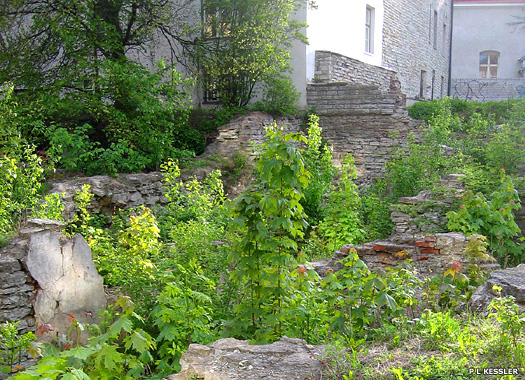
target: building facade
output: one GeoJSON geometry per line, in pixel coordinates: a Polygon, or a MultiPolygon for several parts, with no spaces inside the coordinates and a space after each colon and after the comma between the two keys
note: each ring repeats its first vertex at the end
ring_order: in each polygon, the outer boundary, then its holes
{"type": "Polygon", "coordinates": [[[525,0],[454,0],[454,9],[453,44],[451,71],[452,80],[451,97],[477,101],[500,100],[525,97],[525,81],[524,77],[525,67],[525,0]]]}
{"type": "Polygon", "coordinates": [[[317,9],[306,9],[299,18],[303,17],[308,24],[307,35],[310,44],[305,47],[294,46],[292,65],[294,69],[293,80],[300,92],[304,94],[307,83],[319,81],[343,81],[377,85],[381,88],[389,87],[389,80],[385,76],[392,76],[397,79],[409,105],[417,100],[441,98],[448,93],[451,25],[452,21],[452,0],[354,0],[350,2],[343,0],[317,0],[317,9]]]}

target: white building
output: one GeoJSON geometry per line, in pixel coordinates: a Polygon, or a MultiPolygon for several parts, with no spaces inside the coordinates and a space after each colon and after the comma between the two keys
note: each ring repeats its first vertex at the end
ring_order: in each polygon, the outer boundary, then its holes
{"type": "Polygon", "coordinates": [[[525,97],[525,82],[523,75],[525,68],[525,25],[517,25],[520,21],[525,23],[525,0],[454,0],[453,48],[451,70],[452,84],[451,97],[480,101],[495,100],[502,100],[521,97],[525,97]]]}
{"type": "MultiPolygon", "coordinates": [[[[450,0],[317,0],[317,9],[308,9],[297,16],[308,23],[307,36],[310,44],[306,47],[294,46],[292,65],[294,69],[293,80],[300,92],[304,94],[307,83],[314,80],[343,81],[363,82],[389,88],[389,83],[385,82],[386,70],[393,71],[401,86],[401,91],[406,94],[408,103],[423,99],[441,98],[447,94],[448,87],[451,27],[452,21],[450,0]],[[329,77],[319,74],[322,64],[326,64],[326,53],[332,53],[333,67],[328,69],[329,77]],[[323,52],[325,62],[316,61],[316,52],[323,52]],[[378,73],[374,73],[373,67],[378,68],[378,73]],[[356,64],[355,60],[364,65],[356,64]]],[[[305,105],[304,95],[301,102],[305,105]]]]}

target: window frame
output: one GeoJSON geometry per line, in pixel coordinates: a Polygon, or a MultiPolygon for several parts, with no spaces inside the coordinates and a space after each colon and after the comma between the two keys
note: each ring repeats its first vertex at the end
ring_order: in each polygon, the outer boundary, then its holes
{"type": "Polygon", "coordinates": [[[479,73],[479,79],[498,79],[498,68],[500,60],[500,52],[492,50],[487,50],[479,52],[479,67],[478,65],[479,73]],[[486,63],[482,63],[482,57],[487,56],[486,63]],[[496,74],[492,75],[492,70],[493,68],[496,74]]]}
{"type": "Polygon", "coordinates": [[[365,14],[365,53],[374,54],[374,45],[375,13],[375,8],[367,4],[365,14]]]}

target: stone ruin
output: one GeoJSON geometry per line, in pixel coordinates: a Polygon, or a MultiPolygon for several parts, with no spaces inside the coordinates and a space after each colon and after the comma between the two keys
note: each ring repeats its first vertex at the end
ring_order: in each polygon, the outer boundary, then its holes
{"type": "Polygon", "coordinates": [[[18,328],[20,332],[35,331],[37,326],[48,324],[52,326],[53,332],[47,338],[66,335],[71,322],[69,315],[73,314],[80,322],[94,323],[97,319],[97,311],[105,308],[107,303],[103,285],[103,279],[98,273],[92,259],[90,247],[81,235],[76,235],[69,240],[59,231],[66,226],[60,222],[38,219],[31,219],[19,231],[19,236],[13,239],[0,250],[0,321],[20,321],[18,328]]]}
{"type": "MultiPolygon", "coordinates": [[[[328,269],[337,269],[337,262],[347,256],[348,252],[352,249],[356,251],[360,259],[371,268],[393,268],[402,260],[411,259],[419,274],[423,276],[430,276],[434,273],[440,273],[449,268],[453,261],[463,262],[464,258],[466,245],[470,239],[461,233],[449,232],[445,233],[435,232],[443,229],[447,221],[443,211],[451,208],[465,192],[461,181],[463,175],[451,174],[444,177],[438,184],[438,194],[425,190],[413,197],[405,197],[399,198],[399,204],[391,207],[391,219],[394,224],[392,235],[387,239],[368,242],[361,245],[345,245],[335,252],[333,257],[329,260],[312,263],[313,267],[323,277],[328,269]]],[[[497,264],[483,264],[486,268],[493,269],[499,267],[497,264]]]]}
{"type": "Polygon", "coordinates": [[[232,338],[221,339],[207,346],[198,344],[191,344],[181,359],[181,372],[169,376],[163,380],[190,380],[194,379],[215,380],[237,380],[282,379],[292,380],[319,379],[322,371],[322,367],[319,358],[323,350],[323,346],[315,346],[307,344],[304,340],[300,339],[283,337],[280,341],[264,345],[249,345],[249,341],[243,341],[232,338]]]}

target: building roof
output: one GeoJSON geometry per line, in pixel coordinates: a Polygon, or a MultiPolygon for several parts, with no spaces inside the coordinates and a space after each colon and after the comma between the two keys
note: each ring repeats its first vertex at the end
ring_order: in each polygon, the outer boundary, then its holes
{"type": "Polygon", "coordinates": [[[501,4],[518,3],[525,4],[525,0],[454,0],[454,4],[470,4],[468,3],[475,4],[501,4]]]}

